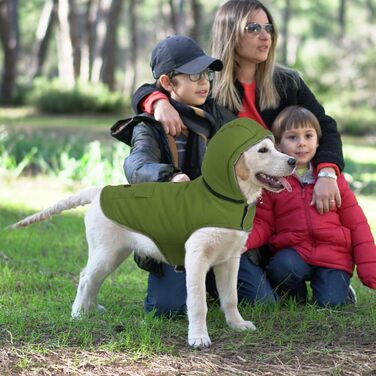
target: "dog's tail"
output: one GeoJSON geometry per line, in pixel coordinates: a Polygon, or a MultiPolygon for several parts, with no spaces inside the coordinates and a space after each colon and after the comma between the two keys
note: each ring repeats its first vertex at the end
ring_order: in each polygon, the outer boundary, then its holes
{"type": "Polygon", "coordinates": [[[27,217],[18,222],[7,227],[7,229],[12,229],[21,227],[25,227],[31,224],[35,223],[40,222],[49,218],[54,215],[59,214],[64,211],[91,203],[96,195],[100,192],[101,188],[99,187],[91,187],[80,191],[69,197],[61,200],[49,207],[37,213],[27,217]]]}

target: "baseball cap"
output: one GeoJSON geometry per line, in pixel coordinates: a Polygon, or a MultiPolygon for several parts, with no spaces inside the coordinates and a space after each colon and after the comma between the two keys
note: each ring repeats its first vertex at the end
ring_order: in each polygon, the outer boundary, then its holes
{"type": "Polygon", "coordinates": [[[169,73],[173,71],[186,74],[194,74],[202,72],[207,68],[217,71],[222,70],[223,64],[221,60],[208,56],[196,42],[187,36],[178,35],[174,35],[168,37],[157,44],[153,50],[152,53],[150,64],[154,78],[157,79],[163,74],[169,73]]]}

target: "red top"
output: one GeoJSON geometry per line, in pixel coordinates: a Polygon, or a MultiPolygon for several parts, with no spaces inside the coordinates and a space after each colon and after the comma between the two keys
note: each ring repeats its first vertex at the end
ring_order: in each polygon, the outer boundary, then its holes
{"type": "Polygon", "coordinates": [[[243,99],[242,108],[238,114],[239,117],[245,117],[250,118],[256,121],[261,124],[264,128],[268,129],[260,115],[256,107],[256,81],[249,84],[245,83],[241,83],[244,89],[244,94],[243,99]]]}

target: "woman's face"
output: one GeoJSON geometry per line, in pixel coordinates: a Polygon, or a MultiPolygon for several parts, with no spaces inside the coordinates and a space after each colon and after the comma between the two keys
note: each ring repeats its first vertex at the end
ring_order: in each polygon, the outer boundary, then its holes
{"type": "MultiPolygon", "coordinates": [[[[246,30],[244,35],[241,39],[239,45],[235,48],[236,60],[240,66],[251,64],[257,64],[266,61],[272,44],[272,36],[263,26],[261,32],[257,34],[246,30]]],[[[247,21],[247,24],[254,23],[264,26],[270,23],[266,13],[261,8],[252,13],[247,21]]]]}

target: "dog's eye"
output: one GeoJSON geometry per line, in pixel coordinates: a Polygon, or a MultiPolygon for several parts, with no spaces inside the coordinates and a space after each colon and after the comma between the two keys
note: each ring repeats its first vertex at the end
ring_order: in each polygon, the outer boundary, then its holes
{"type": "Polygon", "coordinates": [[[268,152],[268,148],[267,147],[263,147],[259,149],[258,152],[261,153],[267,153],[268,152]]]}

